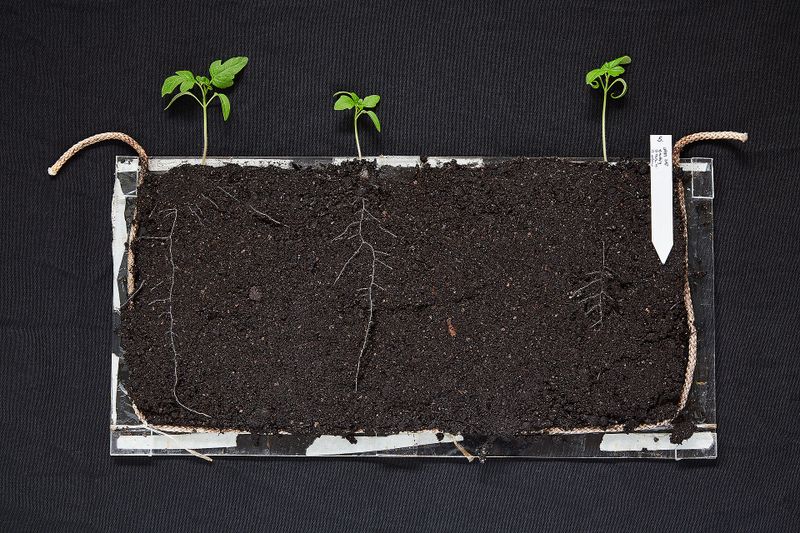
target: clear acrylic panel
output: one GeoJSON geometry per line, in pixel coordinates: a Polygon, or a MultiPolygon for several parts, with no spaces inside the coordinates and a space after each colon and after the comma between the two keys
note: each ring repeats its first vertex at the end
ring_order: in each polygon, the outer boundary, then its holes
{"type": "MultiPolygon", "coordinates": [[[[698,333],[698,359],[687,407],[695,419],[697,431],[680,445],[670,443],[670,426],[646,432],[557,435],[536,434],[507,438],[488,436],[438,434],[432,431],[409,432],[384,436],[358,436],[354,439],[336,435],[312,436],[283,434],[261,435],[244,432],[222,432],[198,428],[190,431],[150,426],[143,422],[127,392],[128,372],[120,337],[120,305],[128,299],[126,283],[126,243],[136,197],[138,158],[118,155],[112,204],[114,280],[110,439],[110,454],[115,456],[195,455],[214,456],[348,456],[484,458],[513,457],[541,458],[649,459],[707,459],[716,457],[717,445],[714,364],[715,351],[713,225],[713,160],[705,158],[682,159],[680,166],[692,176],[685,186],[687,207],[690,281],[698,333]]],[[[348,158],[324,157],[226,157],[208,159],[208,165],[238,164],[248,166],[276,165],[285,168],[322,164],[340,163],[348,158]]],[[[150,159],[150,172],[163,172],[183,164],[199,164],[198,158],[154,157],[150,159]]],[[[427,163],[434,166],[454,160],[461,164],[479,165],[511,159],[502,157],[447,157],[427,157],[427,163]]],[[[382,156],[374,159],[381,166],[412,167],[422,163],[417,156],[382,156]]],[[[569,158],[575,161],[588,161],[596,158],[569,158]]]]}

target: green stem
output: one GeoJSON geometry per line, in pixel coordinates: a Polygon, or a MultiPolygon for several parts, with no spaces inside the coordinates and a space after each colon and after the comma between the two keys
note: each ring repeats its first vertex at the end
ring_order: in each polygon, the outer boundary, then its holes
{"type": "Polygon", "coordinates": [[[602,143],[603,157],[604,161],[608,161],[607,157],[606,146],[606,116],[607,96],[609,88],[608,85],[608,77],[607,74],[604,86],[603,84],[604,92],[603,96],[602,117],[602,143]]]}
{"type": "Polygon", "coordinates": [[[357,120],[360,114],[361,113],[357,112],[354,115],[354,127],[355,139],[357,148],[358,158],[360,160],[362,159],[362,155],[360,145],[358,133],[357,122],[357,120]]]}
{"type": "Polygon", "coordinates": [[[201,165],[206,165],[208,142],[208,132],[207,109],[208,103],[206,100],[206,93],[205,89],[202,89],[202,93],[203,101],[202,105],[203,109],[203,152],[201,161],[201,165]]]}

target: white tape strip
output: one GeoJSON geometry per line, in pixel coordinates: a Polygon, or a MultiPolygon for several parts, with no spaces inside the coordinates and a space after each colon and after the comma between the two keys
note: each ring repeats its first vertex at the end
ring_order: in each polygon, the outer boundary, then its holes
{"type": "MultiPolygon", "coordinates": [[[[252,166],[259,167],[274,166],[287,169],[291,167],[292,160],[280,158],[248,158],[230,157],[218,158],[208,158],[207,165],[216,167],[223,166],[227,164],[234,164],[242,166],[252,166]]],[[[149,170],[156,172],[169,170],[178,166],[187,164],[194,165],[200,165],[201,158],[181,158],[159,157],[152,157],[149,162],[149,170]]]]}
{"type": "Polygon", "coordinates": [[[448,157],[450,156],[432,156],[427,159],[428,164],[432,167],[440,167],[454,160],[458,164],[464,166],[468,166],[483,167],[484,162],[482,158],[448,157]]]}
{"type": "Polygon", "coordinates": [[[199,433],[177,434],[172,433],[168,436],[157,434],[142,436],[125,435],[118,437],[116,443],[117,449],[135,450],[192,449],[230,448],[236,446],[236,438],[239,433],[233,432],[225,433],[199,433]]]}
{"type": "Polygon", "coordinates": [[[118,379],[119,361],[119,357],[112,352],[111,377],[111,425],[114,426],[117,424],[117,393],[118,379]]]}
{"type": "Polygon", "coordinates": [[[705,450],[711,448],[714,444],[714,432],[697,432],[680,444],[672,444],[668,433],[613,433],[604,435],[600,445],[600,450],[606,452],[615,452],[638,451],[646,450],[650,451],[673,450],[705,450]]]}
{"type": "Polygon", "coordinates": [[[355,436],[356,442],[351,442],[340,436],[331,436],[327,435],[318,437],[306,450],[306,456],[334,455],[386,451],[396,449],[443,443],[463,440],[463,436],[457,435],[444,434],[442,439],[437,438],[436,432],[430,431],[422,431],[420,432],[410,432],[387,436],[355,436]]]}
{"type": "Polygon", "coordinates": [[[127,240],[127,227],[125,216],[126,199],[123,193],[119,180],[115,178],[114,187],[114,192],[112,198],[112,209],[111,213],[112,227],[112,237],[113,283],[112,304],[114,310],[119,310],[121,303],[122,303],[117,280],[117,275],[120,271],[127,240]]]}

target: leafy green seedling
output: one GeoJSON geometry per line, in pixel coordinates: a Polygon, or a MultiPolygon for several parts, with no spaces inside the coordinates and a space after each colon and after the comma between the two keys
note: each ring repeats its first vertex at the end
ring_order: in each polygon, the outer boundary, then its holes
{"type": "Polygon", "coordinates": [[[178,86],[181,90],[171,99],[165,110],[169,108],[180,97],[188,95],[195,99],[201,106],[203,111],[203,151],[201,165],[206,163],[208,144],[208,129],[207,108],[215,98],[219,100],[224,121],[227,121],[230,114],[230,99],[224,94],[216,91],[216,89],[226,89],[233,85],[235,75],[241,71],[248,63],[248,57],[233,57],[224,62],[217,60],[211,63],[209,70],[210,78],[194,74],[187,70],[178,71],[164,80],[161,91],[162,97],[171,94],[178,86]],[[199,98],[193,91],[194,87],[199,88],[199,98]]]}
{"type": "Polygon", "coordinates": [[[378,132],[381,132],[381,124],[375,112],[370,109],[376,107],[380,100],[380,95],[369,95],[362,99],[358,97],[355,92],[339,91],[332,96],[339,97],[334,104],[334,110],[340,110],[355,109],[354,114],[354,132],[358,155],[359,160],[362,156],[358,133],[358,118],[363,114],[368,114],[378,132]]]}
{"type": "Polygon", "coordinates": [[[586,83],[593,88],[597,89],[602,87],[603,91],[602,124],[602,137],[603,159],[608,162],[606,148],[606,113],[607,99],[609,92],[612,99],[620,99],[627,91],[627,83],[623,79],[618,77],[626,71],[621,65],[627,64],[631,64],[631,58],[626,55],[605,63],[600,68],[592,70],[586,74],[586,83]],[[620,92],[615,93],[611,92],[611,87],[618,82],[622,85],[620,92]]]}

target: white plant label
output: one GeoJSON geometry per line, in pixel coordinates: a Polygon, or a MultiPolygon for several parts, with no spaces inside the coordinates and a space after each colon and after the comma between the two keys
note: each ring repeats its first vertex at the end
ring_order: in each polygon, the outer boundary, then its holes
{"type": "Polygon", "coordinates": [[[673,180],[672,157],[672,135],[650,135],[651,219],[651,240],[662,263],[666,262],[673,245],[673,180]]]}

